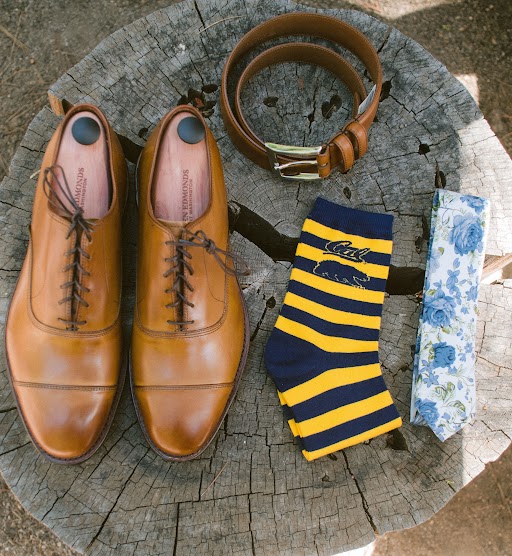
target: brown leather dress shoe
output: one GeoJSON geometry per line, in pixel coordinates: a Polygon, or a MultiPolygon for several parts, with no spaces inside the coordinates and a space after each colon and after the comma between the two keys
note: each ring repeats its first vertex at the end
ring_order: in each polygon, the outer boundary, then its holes
{"type": "Polygon", "coordinates": [[[235,273],[233,256],[229,251],[227,200],[220,156],[216,143],[201,114],[191,106],[180,106],[165,116],[151,135],[139,161],[138,176],[139,232],[136,303],[132,338],[131,367],[132,393],[141,425],[151,447],[166,460],[183,461],[197,457],[208,445],[219,428],[234,397],[247,356],[249,333],[247,311],[235,273]]]}
{"type": "Polygon", "coordinates": [[[80,463],[94,453],[106,435],[121,392],[124,379],[120,314],[121,278],[121,218],[126,198],[126,165],[119,141],[102,113],[95,106],[79,105],[70,110],[52,137],[44,155],[34,200],[28,250],[9,309],[6,328],[6,349],[10,379],[22,419],[35,445],[50,461],[58,463],[80,463]]]}

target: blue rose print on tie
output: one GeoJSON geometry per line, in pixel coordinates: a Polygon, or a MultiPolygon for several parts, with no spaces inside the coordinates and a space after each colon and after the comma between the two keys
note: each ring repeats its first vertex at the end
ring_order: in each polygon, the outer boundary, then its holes
{"type": "Polygon", "coordinates": [[[438,377],[434,374],[432,365],[428,365],[426,361],[422,362],[427,365],[424,370],[427,372],[425,382],[428,388],[432,387],[434,385],[439,385],[438,377]]]}
{"type": "Polygon", "coordinates": [[[478,286],[474,285],[470,287],[468,291],[467,296],[468,301],[477,301],[478,297],[478,286]]]}
{"type": "Polygon", "coordinates": [[[439,269],[440,265],[440,258],[444,250],[444,249],[440,248],[442,249],[436,249],[431,252],[429,258],[429,262],[431,270],[432,271],[439,269]]]}
{"type": "Polygon", "coordinates": [[[415,404],[417,409],[421,414],[424,419],[430,424],[434,424],[439,417],[439,413],[435,402],[426,400],[422,400],[418,399],[415,404]]]}
{"type": "Polygon", "coordinates": [[[455,348],[445,342],[440,342],[432,345],[434,352],[434,358],[432,364],[432,368],[444,367],[448,367],[456,360],[455,348]]]}
{"type": "Polygon", "coordinates": [[[431,296],[427,294],[424,298],[423,315],[423,320],[434,326],[445,327],[449,326],[451,320],[455,315],[455,308],[456,304],[452,296],[447,296],[440,288],[431,296]]]}
{"type": "Polygon", "coordinates": [[[480,214],[484,209],[488,203],[487,200],[480,197],[467,195],[460,196],[462,201],[467,203],[470,207],[474,209],[477,214],[480,214]]]}
{"type": "Polygon", "coordinates": [[[477,250],[481,253],[483,246],[482,242],[483,236],[483,230],[478,217],[469,213],[464,215],[456,215],[453,220],[454,225],[449,234],[449,242],[454,245],[456,254],[460,255],[464,255],[477,250]]]}
{"type": "Polygon", "coordinates": [[[454,271],[450,270],[448,270],[448,278],[446,282],[447,287],[450,293],[454,293],[454,292],[458,291],[458,284],[459,280],[458,275],[459,277],[460,271],[458,270],[454,271]]]}

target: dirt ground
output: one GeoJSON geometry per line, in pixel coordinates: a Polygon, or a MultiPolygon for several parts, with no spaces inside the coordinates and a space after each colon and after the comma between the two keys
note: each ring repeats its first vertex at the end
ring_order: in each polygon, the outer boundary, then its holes
{"type": "MultiPolygon", "coordinates": [[[[50,84],[77,62],[104,38],[117,29],[151,12],[170,4],[171,0],[104,0],[93,2],[82,0],[0,0],[0,181],[8,171],[9,163],[31,119],[47,103],[46,92],[50,84]]],[[[388,22],[423,45],[469,88],[494,131],[511,155],[512,151],[512,0],[355,0],[351,2],[331,0],[307,0],[307,4],[320,7],[339,7],[360,9],[388,22]]],[[[491,465],[467,487],[457,494],[445,508],[425,524],[403,532],[387,534],[377,539],[374,554],[387,555],[413,554],[418,555],[512,555],[512,453],[510,449],[498,461],[491,465]]],[[[0,479],[0,555],[33,556],[62,556],[76,554],[24,511],[0,479]]]]}

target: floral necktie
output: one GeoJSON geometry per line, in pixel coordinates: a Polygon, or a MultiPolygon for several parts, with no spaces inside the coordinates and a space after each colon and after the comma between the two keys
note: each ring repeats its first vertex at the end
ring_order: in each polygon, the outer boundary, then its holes
{"type": "Polygon", "coordinates": [[[423,293],[423,302],[420,317],[414,361],[411,406],[411,424],[429,426],[440,440],[444,441],[459,430],[474,417],[476,405],[475,401],[475,342],[478,292],[485,251],[485,244],[491,203],[486,199],[445,190],[436,190],[433,202],[430,238],[423,293]]]}

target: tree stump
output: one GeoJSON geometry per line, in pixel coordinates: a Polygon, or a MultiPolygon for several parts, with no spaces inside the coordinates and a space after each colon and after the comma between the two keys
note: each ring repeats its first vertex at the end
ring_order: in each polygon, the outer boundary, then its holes
{"type": "MultiPolygon", "coordinates": [[[[67,543],[85,554],[189,554],[328,555],[365,545],[384,532],[412,526],[426,520],[509,446],[512,435],[511,344],[512,287],[507,281],[481,287],[477,379],[479,405],[476,421],[443,444],[426,428],[411,427],[408,420],[413,354],[419,309],[414,293],[422,289],[432,197],[435,186],[491,197],[493,207],[487,254],[498,256],[512,252],[512,164],[467,91],[442,65],[413,41],[374,18],[356,11],[327,11],[361,29],[381,53],[385,82],[377,120],[371,129],[369,153],[346,176],[338,173],[321,182],[285,182],[247,160],[233,147],[223,125],[218,107],[220,77],[225,59],[240,37],[254,25],[281,12],[311,9],[283,0],[187,1],[156,12],[112,34],[50,89],[50,101],[55,114],[74,104],[88,101],[100,106],[122,140],[131,171],[131,192],[124,230],[124,313],[128,338],[135,280],[136,216],[134,205],[133,166],[146,138],[162,116],[176,104],[190,102],[203,109],[221,150],[228,189],[233,249],[250,263],[253,273],[242,283],[251,318],[251,350],[239,393],[215,441],[199,459],[188,463],[166,463],[148,448],[137,422],[130,396],[126,390],[111,431],[97,455],[80,466],[62,467],[48,463],[32,446],[15,409],[4,366],[0,378],[0,472],[26,509],[67,543]],[[319,194],[344,205],[395,214],[393,265],[383,317],[381,357],[385,378],[405,423],[399,430],[308,464],[290,434],[262,359],[263,349],[283,300],[297,238],[304,219],[319,194]]],[[[265,140],[301,145],[321,144],[349,116],[352,100],[342,84],[321,68],[287,63],[263,71],[245,90],[244,105],[253,126],[265,140]]],[[[2,324],[25,252],[34,186],[43,151],[60,118],[44,108],[30,125],[0,189],[0,217],[3,227],[0,264],[2,324]]]]}

